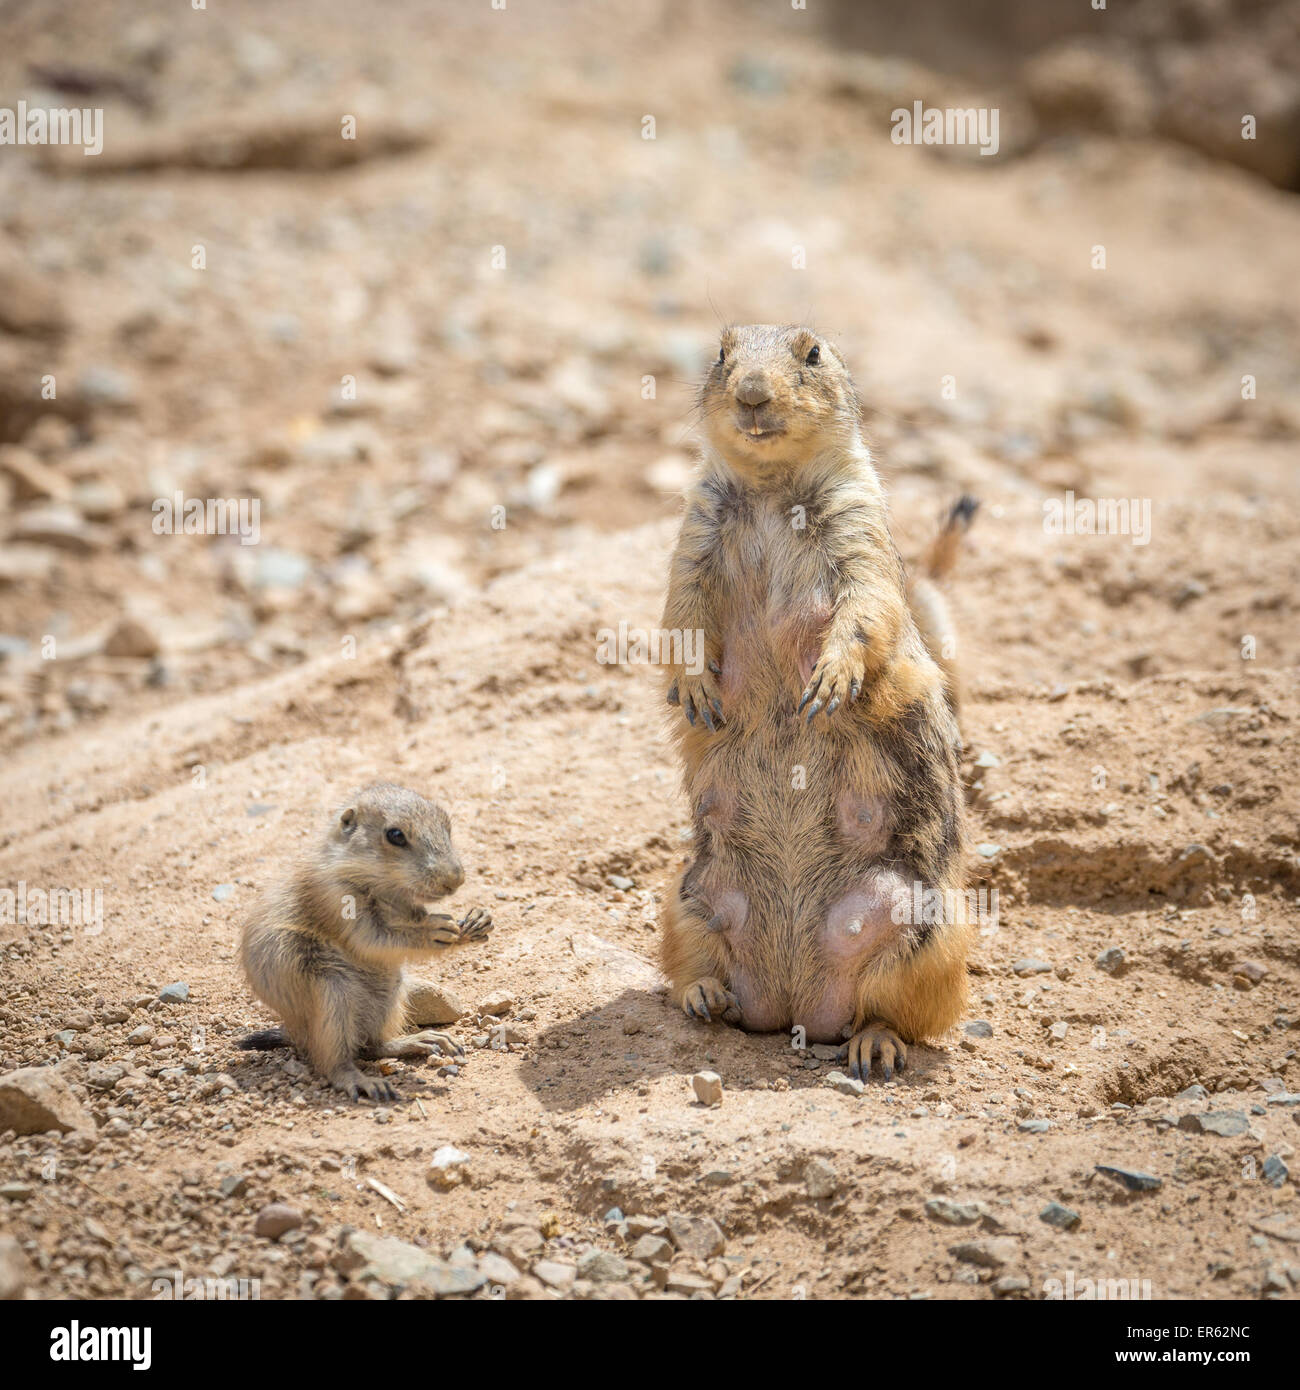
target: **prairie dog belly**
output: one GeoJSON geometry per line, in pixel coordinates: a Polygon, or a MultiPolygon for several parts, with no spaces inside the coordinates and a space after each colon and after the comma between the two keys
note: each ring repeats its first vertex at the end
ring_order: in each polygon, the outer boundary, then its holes
{"type": "Polygon", "coordinates": [[[727,718],[748,725],[764,719],[780,719],[795,714],[799,698],[816,665],[831,612],[829,601],[821,597],[772,609],[756,609],[737,615],[721,634],[721,688],[727,718]]]}
{"type": "Polygon", "coordinates": [[[718,740],[699,768],[695,803],[697,857],[683,884],[724,944],[730,961],[730,985],[741,1006],[744,1027],[752,1031],[782,1031],[801,1024],[811,1041],[835,1042],[851,1022],[859,974],[898,936],[891,914],[894,895],[905,879],[884,862],[892,837],[887,799],[842,790],[844,760],[838,739],[811,734],[794,718],[748,737],[718,740]]]}

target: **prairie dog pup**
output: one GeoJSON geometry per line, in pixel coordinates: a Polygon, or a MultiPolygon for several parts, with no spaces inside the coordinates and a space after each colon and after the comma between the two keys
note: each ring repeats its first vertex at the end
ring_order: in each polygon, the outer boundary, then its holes
{"type": "MultiPolygon", "coordinates": [[[[694,1018],[720,1018],[756,1032],[802,1028],[809,1042],[846,1040],[852,1074],[868,1076],[875,1056],[886,1079],[905,1064],[907,1043],[940,1034],[958,1019],[965,1003],[968,924],[946,911],[938,921],[912,921],[912,902],[955,899],[964,887],[965,834],[952,650],[940,650],[950,624],[939,591],[926,579],[910,585],[891,537],[884,493],[859,429],[859,402],[849,371],[834,345],[805,328],[762,325],[727,329],[701,391],[704,448],[672,561],[662,627],[703,632],[703,669],[672,668],[668,696],[694,823],[695,858],[670,892],[663,916],[661,960],[678,1002],[694,1018]]],[[[962,499],[926,560],[935,578],[948,568],[975,503],[962,499]]]]}
{"type": "Polygon", "coordinates": [[[244,926],[241,960],[252,992],[284,1020],[282,1026],[246,1036],[237,1045],[248,1050],[294,1045],[331,1084],[355,1100],[359,1093],[378,1101],[399,1098],[386,1079],[368,1077],[357,1068],[356,1059],[464,1054],[445,1033],[424,1031],[406,1036],[403,964],[464,942],[482,940],[493,927],[489,913],[475,908],[459,922],[444,914],[429,913],[424,904],[452,893],[464,883],[463,869],[450,843],[450,821],[443,809],[414,792],[390,783],[376,783],[356,791],[334,816],[326,837],[290,878],[267,894],[244,926]]]}

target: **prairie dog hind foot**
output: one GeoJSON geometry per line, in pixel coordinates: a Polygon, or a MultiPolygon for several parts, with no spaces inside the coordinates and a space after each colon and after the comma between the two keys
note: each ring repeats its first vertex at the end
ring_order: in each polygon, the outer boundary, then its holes
{"type": "Polygon", "coordinates": [[[882,1078],[886,1081],[892,1080],[896,1072],[901,1076],[907,1061],[907,1047],[893,1030],[881,1020],[871,1020],[852,1036],[840,1051],[839,1061],[848,1060],[850,1076],[855,1080],[866,1081],[870,1079],[873,1060],[878,1061],[882,1078]]]}
{"type": "Polygon", "coordinates": [[[705,1023],[713,1023],[715,1016],[721,1021],[736,1026],[741,1025],[742,1017],[739,1003],[735,995],[725,987],[721,981],[713,977],[705,977],[690,984],[683,993],[682,1006],[687,1016],[705,1023]]]}

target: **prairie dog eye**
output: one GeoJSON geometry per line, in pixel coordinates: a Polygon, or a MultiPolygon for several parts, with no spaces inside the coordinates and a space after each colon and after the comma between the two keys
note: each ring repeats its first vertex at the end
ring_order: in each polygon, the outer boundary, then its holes
{"type": "Polygon", "coordinates": [[[408,843],[406,836],[400,829],[393,827],[386,830],[386,838],[389,843],[398,847],[406,847],[408,843]]]}
{"type": "Polygon", "coordinates": [[[812,366],[818,365],[820,358],[820,349],[818,345],[814,345],[809,351],[805,360],[807,365],[812,366]]]}

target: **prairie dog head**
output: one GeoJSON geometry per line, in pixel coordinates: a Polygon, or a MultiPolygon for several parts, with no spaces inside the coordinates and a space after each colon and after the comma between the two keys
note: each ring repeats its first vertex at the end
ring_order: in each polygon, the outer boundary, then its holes
{"type": "Polygon", "coordinates": [[[831,449],[850,447],[858,441],[860,407],[856,390],[845,362],[834,345],[811,330],[800,326],[751,325],[727,327],[721,336],[718,355],[705,378],[700,395],[703,432],[708,443],[737,471],[760,476],[779,476],[831,449]]]}
{"type": "Polygon", "coordinates": [[[463,884],[464,871],[451,843],[449,818],[442,808],[411,790],[389,783],[374,783],[353,793],[335,815],[326,841],[327,864],[350,882],[369,889],[387,899],[416,904],[447,896],[463,884]]]}

